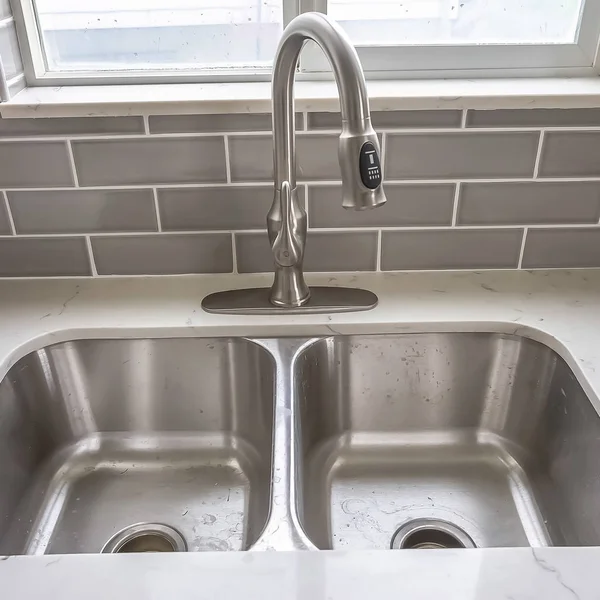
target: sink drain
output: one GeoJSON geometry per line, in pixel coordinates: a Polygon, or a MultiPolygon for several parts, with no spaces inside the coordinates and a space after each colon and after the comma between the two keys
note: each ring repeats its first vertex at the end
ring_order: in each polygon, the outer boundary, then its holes
{"type": "Polygon", "coordinates": [[[446,521],[434,519],[416,519],[405,524],[397,530],[392,538],[391,549],[435,549],[458,548],[476,548],[475,544],[469,535],[462,529],[446,521]]]}
{"type": "Polygon", "coordinates": [[[175,529],[162,524],[148,523],[143,523],[128,527],[122,530],[110,539],[102,550],[103,553],[126,553],[149,552],[184,552],[188,550],[184,539],[175,529]]]}

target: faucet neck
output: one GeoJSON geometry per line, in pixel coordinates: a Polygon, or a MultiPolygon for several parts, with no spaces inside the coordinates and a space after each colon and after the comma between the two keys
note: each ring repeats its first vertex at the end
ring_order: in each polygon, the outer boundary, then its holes
{"type": "Polygon", "coordinates": [[[341,27],[321,13],[309,12],[296,17],[285,30],[278,48],[274,65],[272,89],[275,189],[280,190],[283,182],[288,181],[292,191],[296,186],[295,132],[294,80],[300,53],[306,40],[313,40],[320,46],[331,64],[337,84],[340,100],[341,115],[344,128],[353,129],[361,129],[365,120],[369,119],[368,98],[363,73],[356,50],[341,27]]]}

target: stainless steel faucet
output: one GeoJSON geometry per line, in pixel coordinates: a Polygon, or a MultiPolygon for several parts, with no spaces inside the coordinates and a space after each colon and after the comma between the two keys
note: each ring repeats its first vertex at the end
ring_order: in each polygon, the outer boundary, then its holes
{"type": "Polygon", "coordinates": [[[365,80],[357,53],[344,31],[324,14],[309,12],[300,15],[291,21],[284,31],[276,53],[274,64],[272,91],[275,193],[273,203],[267,217],[268,234],[275,261],[274,284],[267,295],[264,289],[237,290],[213,294],[204,299],[203,306],[208,312],[254,313],[278,312],[282,310],[298,312],[328,312],[362,310],[374,307],[378,300],[371,292],[348,288],[309,288],[305,282],[302,268],[307,232],[307,216],[298,199],[296,180],[294,82],[299,55],[306,40],[312,40],[319,45],[328,58],[334,73],[340,97],[342,128],[338,151],[342,180],[342,205],[348,209],[363,210],[383,205],[386,200],[382,185],[383,177],[378,138],[371,124],[365,80]]]}

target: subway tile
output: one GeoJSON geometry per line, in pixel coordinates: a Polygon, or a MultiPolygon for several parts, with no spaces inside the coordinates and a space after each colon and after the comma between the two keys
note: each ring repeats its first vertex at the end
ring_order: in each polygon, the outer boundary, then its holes
{"type": "Polygon", "coordinates": [[[12,14],[9,0],[0,0],[0,19],[3,19],[10,16],[12,14]]]}
{"type": "MultiPolygon", "coordinates": [[[[461,127],[462,111],[458,110],[400,110],[398,111],[371,111],[372,126],[376,129],[407,128],[446,128],[461,127]]],[[[312,130],[327,129],[333,129],[337,131],[341,129],[341,115],[337,112],[316,112],[308,114],[308,129],[312,130]]]]}
{"type": "MultiPolygon", "coordinates": [[[[149,127],[151,133],[179,133],[202,132],[234,132],[257,131],[270,131],[272,127],[272,113],[240,113],[238,114],[210,114],[176,115],[153,115],[149,117],[149,127]]],[[[297,129],[303,129],[303,113],[296,113],[295,125],[297,129]]]]}
{"type": "MultiPolygon", "coordinates": [[[[304,259],[304,271],[309,272],[369,271],[375,270],[377,257],[377,232],[330,232],[326,233],[313,231],[308,233],[304,259]]],[[[273,271],[273,256],[266,233],[242,233],[236,234],[237,265],[239,273],[268,272],[273,271]]]]}
{"type": "Polygon", "coordinates": [[[12,233],[8,214],[6,208],[2,193],[0,193],[0,235],[11,235],[12,233]]]}
{"type": "Polygon", "coordinates": [[[76,189],[67,191],[24,191],[8,192],[8,197],[17,233],[39,234],[44,233],[73,233],[127,231],[157,231],[157,225],[152,190],[101,190],[97,191],[76,189]]]}
{"type": "MultiPolygon", "coordinates": [[[[229,150],[232,181],[273,181],[273,153],[271,136],[230,136],[229,141],[229,150]]],[[[316,135],[298,135],[296,139],[297,173],[297,180],[339,180],[341,176],[338,159],[338,136],[316,135]]]]}
{"type": "Polygon", "coordinates": [[[524,109],[470,110],[467,113],[466,127],[544,127],[577,126],[600,126],[600,108],[554,109],[541,109],[524,109]]]}
{"type": "MultiPolygon", "coordinates": [[[[214,187],[175,189],[162,189],[157,192],[162,226],[165,231],[262,229],[266,229],[266,217],[273,201],[273,186],[228,187],[214,187]]],[[[303,203],[303,187],[299,187],[299,200],[303,203]]]]}
{"type": "Polygon", "coordinates": [[[12,20],[10,23],[0,27],[0,55],[2,58],[2,63],[7,80],[11,79],[17,75],[23,72],[23,65],[21,59],[15,24],[12,20]]]}
{"type": "Polygon", "coordinates": [[[25,142],[8,142],[0,143],[0,187],[8,188],[29,187],[48,187],[73,186],[73,181],[66,143],[58,141],[43,141],[34,140],[25,142]]]}
{"type": "Polygon", "coordinates": [[[600,218],[600,182],[539,182],[464,183],[461,187],[457,223],[468,225],[492,225],[570,223],[597,223],[600,218]]]}
{"type": "Polygon", "coordinates": [[[63,135],[68,136],[103,134],[129,134],[144,133],[143,119],[139,117],[127,116],[129,117],[85,117],[63,118],[46,118],[34,119],[28,118],[0,119],[0,138],[7,137],[59,136],[63,135]]]}
{"type": "Polygon", "coordinates": [[[382,270],[425,270],[448,269],[496,269],[517,267],[523,233],[522,229],[455,230],[415,231],[383,231],[382,236],[382,253],[381,266],[382,270]]]}
{"type": "Polygon", "coordinates": [[[384,184],[387,201],[384,205],[372,210],[358,211],[344,209],[341,204],[341,186],[310,186],[308,191],[310,223],[310,228],[327,227],[378,227],[451,225],[452,218],[455,188],[455,184],[384,184]]]}
{"type": "Polygon", "coordinates": [[[232,181],[273,181],[273,149],[271,136],[229,136],[229,152],[231,175],[232,181]]]}
{"type": "Polygon", "coordinates": [[[600,228],[562,228],[558,229],[529,229],[526,241],[522,264],[523,268],[561,268],[600,267],[600,228]]]}
{"type": "Polygon", "coordinates": [[[92,238],[92,248],[98,274],[105,275],[131,275],[140,274],[151,275],[201,273],[227,273],[233,270],[231,234],[174,235],[167,234],[92,238]]]}
{"type": "Polygon", "coordinates": [[[405,134],[389,134],[387,138],[386,157],[386,174],[387,178],[410,179],[515,177],[532,177],[539,139],[539,132],[500,132],[496,133],[478,132],[458,132],[451,133],[405,134]]]}
{"type": "Polygon", "coordinates": [[[156,184],[207,182],[224,182],[226,178],[224,143],[223,137],[179,138],[146,138],[140,139],[76,141],[72,142],[74,158],[80,184],[84,186],[156,184]]]}
{"type": "Polygon", "coordinates": [[[581,132],[547,132],[544,138],[539,173],[539,177],[552,177],[571,176],[575,177],[600,176],[600,162],[598,158],[600,151],[600,131],[583,131],[581,132]]]}
{"type": "Polygon", "coordinates": [[[14,237],[12,238],[0,238],[0,276],[4,277],[51,276],[86,276],[91,274],[85,239],[81,237],[67,238],[38,238],[14,237]]]}

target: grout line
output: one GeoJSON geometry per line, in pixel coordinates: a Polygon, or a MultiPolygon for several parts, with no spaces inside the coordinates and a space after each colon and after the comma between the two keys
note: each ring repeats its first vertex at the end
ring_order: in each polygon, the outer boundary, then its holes
{"type": "Polygon", "coordinates": [[[159,206],[157,189],[156,188],[152,188],[154,204],[155,211],[158,230],[158,232],[162,232],[162,224],[160,214],[159,206]]]}
{"type": "Polygon", "coordinates": [[[380,229],[378,230],[377,243],[376,268],[376,272],[381,272],[382,252],[382,230],[380,229]]]}
{"type": "Polygon", "coordinates": [[[13,236],[16,235],[16,229],[10,205],[6,191],[2,192],[5,207],[7,214],[7,216],[12,234],[13,236]]]}
{"type": "Polygon", "coordinates": [[[458,182],[456,185],[453,203],[453,209],[451,225],[452,227],[456,227],[459,201],[461,186],[461,182],[458,182]]]}
{"type": "Polygon", "coordinates": [[[71,141],[67,139],[67,150],[70,164],[73,176],[74,184],[76,188],[80,187],[77,173],[75,165],[73,151],[71,141]]]}
{"type": "MultiPolygon", "coordinates": [[[[380,129],[378,133],[408,134],[418,134],[429,135],[443,133],[455,133],[460,132],[466,135],[481,133],[512,133],[550,131],[572,132],[587,131],[600,132],[600,126],[540,127],[534,126],[530,127],[477,127],[462,129],[461,127],[431,128],[396,128],[388,127],[380,129]]],[[[257,131],[233,131],[221,132],[215,131],[167,133],[151,133],[153,139],[168,138],[174,139],[216,137],[222,136],[271,137],[271,130],[259,130],[257,131]]],[[[134,139],[143,140],[147,138],[147,133],[93,134],[73,135],[72,138],[81,141],[112,140],[130,140],[134,139]]],[[[296,132],[302,137],[324,137],[339,136],[340,129],[317,129],[313,130],[303,129],[296,132]]],[[[32,135],[13,137],[6,137],[2,138],[2,143],[20,142],[31,140],[40,140],[40,135],[32,135]]],[[[41,138],[45,141],[66,141],[71,137],[63,135],[48,135],[41,138]]],[[[23,77],[20,73],[15,79],[23,77]]]]}
{"type": "MultiPolygon", "coordinates": [[[[246,229],[222,230],[173,230],[157,232],[156,230],[148,231],[79,232],[65,233],[34,233],[16,234],[20,237],[27,238],[66,238],[81,237],[87,235],[92,238],[121,237],[176,236],[219,235],[229,235],[233,232],[245,235],[267,235],[267,229],[246,229]]],[[[428,232],[451,231],[452,227],[448,225],[421,226],[351,227],[314,227],[309,231],[320,234],[345,234],[367,232],[389,231],[398,232],[428,232]]],[[[555,224],[551,223],[498,225],[458,225],[455,229],[468,231],[470,230],[489,231],[535,229],[548,229],[552,230],[571,229],[585,229],[600,230],[599,223],[575,223],[555,224]]],[[[0,238],[12,238],[13,236],[0,234],[0,238]]]]}
{"type": "Polygon", "coordinates": [[[517,268],[520,269],[522,268],[522,264],[525,247],[528,231],[528,227],[525,227],[522,240],[521,245],[519,256],[518,264],[517,268]]]}
{"type": "Polygon", "coordinates": [[[467,115],[467,109],[463,109],[461,117],[461,129],[466,129],[467,115]]]}
{"type": "MultiPolygon", "coordinates": [[[[504,178],[500,177],[492,178],[474,178],[462,179],[456,178],[424,179],[385,179],[384,184],[389,185],[401,186],[422,185],[444,185],[462,183],[496,183],[500,184],[523,183],[587,183],[595,183],[600,182],[600,175],[591,177],[544,177],[536,180],[531,177],[504,178]]],[[[189,183],[165,183],[155,184],[151,183],[100,185],[81,186],[81,189],[90,190],[131,190],[150,189],[154,187],[158,189],[179,189],[241,187],[272,188],[273,180],[262,180],[260,181],[234,181],[230,183],[222,181],[189,183]]],[[[74,186],[41,187],[6,187],[7,191],[23,192],[62,191],[72,191],[74,186]]],[[[341,180],[301,180],[298,185],[315,186],[341,186],[341,180]]]]}
{"type": "Polygon", "coordinates": [[[233,274],[238,274],[237,258],[236,243],[235,234],[232,230],[231,234],[232,250],[232,262],[233,274]]]}
{"type": "Polygon", "coordinates": [[[543,129],[540,133],[540,135],[535,162],[533,175],[534,179],[538,178],[539,169],[541,160],[542,150],[543,145],[545,137],[545,132],[543,129]]]}
{"type": "Polygon", "coordinates": [[[224,141],[224,152],[225,156],[226,176],[226,180],[227,184],[231,184],[231,168],[229,148],[229,136],[225,133],[223,137],[224,141]]]}
{"type": "MultiPolygon", "coordinates": [[[[433,267],[429,269],[387,269],[384,273],[411,273],[409,274],[443,272],[448,273],[455,272],[459,273],[488,272],[514,272],[515,267],[505,267],[497,268],[493,267],[463,268],[437,268],[433,267]]],[[[187,273],[163,273],[159,274],[138,273],[134,274],[99,274],[93,278],[102,279],[144,279],[187,278],[191,275],[187,273]]],[[[92,276],[72,275],[51,275],[49,276],[0,276],[0,281],[36,281],[61,280],[71,280],[92,279],[92,276]]],[[[334,273],[344,276],[350,276],[354,273],[365,274],[371,274],[376,271],[308,271],[304,274],[315,275],[330,275],[334,273]]],[[[528,267],[527,271],[565,271],[566,267],[528,267]]],[[[232,273],[205,273],[195,273],[193,277],[204,278],[212,278],[216,276],[227,277],[232,273]]],[[[598,271],[600,267],[568,267],[568,271],[586,271],[593,270],[598,271]]],[[[250,273],[242,273],[246,277],[253,277],[259,275],[272,275],[272,271],[258,271],[250,273]]]]}
{"type": "Polygon", "coordinates": [[[94,277],[98,275],[93,252],[91,242],[90,235],[85,236],[86,243],[92,275],[94,277]]]}
{"type": "Polygon", "coordinates": [[[143,119],[144,127],[145,134],[148,135],[150,134],[149,121],[149,117],[147,114],[143,114],[145,115],[142,115],[143,119]]]}

